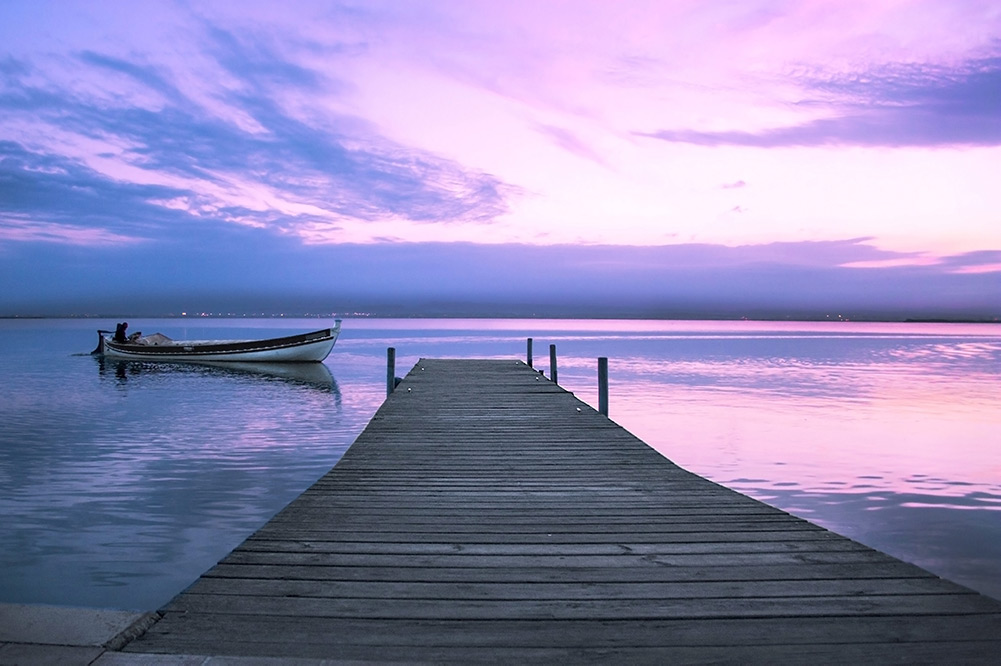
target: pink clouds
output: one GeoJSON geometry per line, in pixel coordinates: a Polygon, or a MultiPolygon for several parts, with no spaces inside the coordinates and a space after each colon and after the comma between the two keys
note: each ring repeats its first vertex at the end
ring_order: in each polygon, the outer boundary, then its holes
{"type": "Polygon", "coordinates": [[[81,228],[73,225],[36,221],[28,221],[9,218],[0,218],[0,242],[40,242],[79,246],[101,246],[124,245],[144,242],[146,239],[118,234],[101,229],[81,228]]]}
{"type": "Polygon", "coordinates": [[[63,224],[61,236],[8,227],[6,237],[53,243],[63,239],[172,238],[177,229],[237,227],[294,238],[307,245],[399,241],[657,246],[690,243],[730,247],[865,239],[869,247],[932,261],[1001,247],[1001,230],[994,201],[1001,134],[996,98],[1001,79],[1001,17],[991,3],[934,1],[846,2],[494,2],[483,1],[416,4],[389,2],[275,5],[261,2],[196,7],[166,2],[144,8],[63,2],[59,13],[44,5],[0,4],[0,155],[11,194],[0,202],[0,212],[29,224],[63,224]]]}

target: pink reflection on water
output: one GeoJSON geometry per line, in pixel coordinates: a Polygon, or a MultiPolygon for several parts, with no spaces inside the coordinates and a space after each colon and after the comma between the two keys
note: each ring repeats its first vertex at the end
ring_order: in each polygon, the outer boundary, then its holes
{"type": "MultiPolygon", "coordinates": [[[[614,419],[679,465],[737,489],[756,491],[794,487],[805,492],[849,492],[886,491],[904,494],[919,492],[954,499],[953,506],[997,509],[1001,485],[1001,454],[998,434],[1001,430],[1001,379],[997,374],[970,372],[968,368],[951,373],[935,365],[891,360],[875,364],[815,364],[786,360],[744,359],[741,363],[701,361],[658,361],[643,359],[614,359],[614,376],[624,378],[611,386],[614,419]]],[[[998,353],[997,343],[977,345],[961,344],[941,351],[940,360],[950,354],[970,357],[998,353]]]]}
{"type": "Polygon", "coordinates": [[[967,494],[959,482],[997,489],[997,480],[1001,477],[996,440],[1001,424],[997,409],[973,413],[962,392],[946,393],[935,403],[925,403],[886,377],[883,393],[869,401],[847,399],[839,403],[815,404],[808,400],[747,392],[694,389],[664,392],[660,386],[633,386],[628,391],[649,389],[645,396],[615,394],[622,402],[614,417],[618,421],[678,464],[729,485],[740,486],[746,479],[759,479],[755,485],[792,481],[804,488],[828,488],[835,479],[855,479],[854,487],[871,487],[900,492],[912,492],[916,483],[945,493],[951,487],[958,496],[967,494]]]}
{"type": "Polygon", "coordinates": [[[610,359],[610,416],[680,466],[1001,600],[1001,461],[1001,336],[996,326],[981,327],[977,336],[910,335],[911,326],[888,338],[876,336],[860,344],[858,337],[841,344],[835,336],[795,336],[762,345],[762,336],[749,336],[747,345],[723,332],[716,341],[671,339],[655,345],[663,351],[610,359]]]}

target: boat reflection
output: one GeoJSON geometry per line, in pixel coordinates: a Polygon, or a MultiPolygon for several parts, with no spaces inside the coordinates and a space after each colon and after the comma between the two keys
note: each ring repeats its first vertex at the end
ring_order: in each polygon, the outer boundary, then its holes
{"type": "Polygon", "coordinates": [[[101,377],[113,377],[122,382],[148,375],[161,375],[165,373],[190,374],[224,377],[256,377],[266,381],[278,381],[296,385],[304,386],[333,394],[339,406],[341,399],[339,387],[328,367],[322,363],[277,363],[255,362],[157,362],[118,360],[95,356],[101,377]]]}

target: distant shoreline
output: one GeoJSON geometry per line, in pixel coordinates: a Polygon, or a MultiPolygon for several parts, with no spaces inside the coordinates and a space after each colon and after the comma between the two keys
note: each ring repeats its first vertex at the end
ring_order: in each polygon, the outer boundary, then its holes
{"type": "Polygon", "coordinates": [[[96,320],[121,319],[173,319],[190,321],[216,319],[330,319],[334,318],[353,319],[460,319],[592,320],[691,321],[730,321],[836,323],[918,323],[941,324],[1001,324],[1001,317],[925,317],[889,318],[871,317],[833,318],[824,316],[774,317],[733,316],[729,317],[702,315],[685,316],[615,315],[574,315],[560,314],[548,315],[532,314],[528,315],[514,314],[491,315],[487,314],[402,314],[356,313],[304,314],[205,314],[189,315],[167,314],[106,314],[24,315],[0,315],[0,320],[38,320],[61,319],[96,320]]]}
{"type": "Polygon", "coordinates": [[[954,319],[938,318],[909,318],[903,320],[903,323],[956,323],[979,324],[994,324],[1001,323],[998,319],[976,318],[958,318],[954,319]]]}

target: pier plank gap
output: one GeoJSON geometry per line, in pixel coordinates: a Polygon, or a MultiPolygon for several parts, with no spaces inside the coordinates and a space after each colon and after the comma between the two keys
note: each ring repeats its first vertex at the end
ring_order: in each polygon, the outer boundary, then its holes
{"type": "Polygon", "coordinates": [[[521,361],[421,359],[333,469],[162,610],[164,618],[123,649],[135,653],[266,656],[413,662],[760,662],[993,662],[1001,653],[1001,603],[685,471],[521,361]]]}

